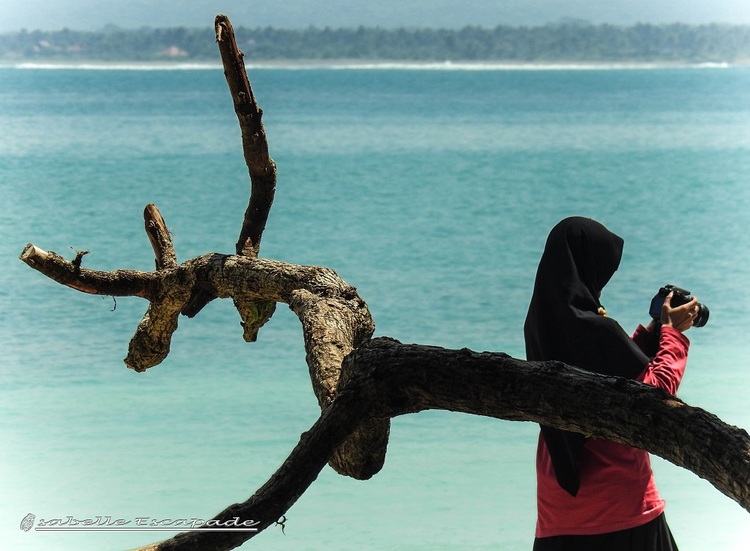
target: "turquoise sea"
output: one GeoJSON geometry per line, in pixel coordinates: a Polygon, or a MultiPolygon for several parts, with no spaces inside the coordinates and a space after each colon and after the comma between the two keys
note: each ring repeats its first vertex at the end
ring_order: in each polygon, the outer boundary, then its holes
{"type": "MultiPolygon", "coordinates": [[[[693,348],[679,396],[735,425],[750,428],[750,231],[750,67],[516,69],[442,65],[429,67],[253,68],[250,72],[279,172],[277,195],[261,248],[262,257],[333,268],[368,301],[380,334],[407,342],[500,351],[523,357],[522,326],[545,236],[558,219],[575,214],[595,217],[626,240],[623,263],[602,296],[609,313],[628,329],[647,320],[648,302],[660,285],[671,282],[690,289],[712,310],[708,326],[688,332],[693,348]]],[[[209,518],[230,503],[246,499],[272,474],[319,414],[308,378],[300,326],[291,311],[281,307],[253,345],[243,342],[238,317],[229,301],[214,301],[194,319],[182,318],[167,361],[141,375],[122,364],[130,338],[147,305],[142,299],[87,296],[53,283],[17,260],[27,241],[70,258],[85,248],[84,266],[99,269],[153,269],[153,256],[141,222],[144,205],[157,203],[172,232],[180,262],[205,252],[232,252],[250,192],[238,128],[222,72],[214,67],[0,67],[0,243],[3,269],[0,275],[0,548],[14,551],[130,549],[169,535],[149,532],[23,532],[19,525],[28,512],[39,518],[209,518]]],[[[344,478],[327,468],[287,515],[284,529],[272,527],[242,547],[276,551],[395,550],[531,550],[535,519],[535,425],[436,411],[394,419],[384,471],[365,483],[344,478]]],[[[682,551],[745,550],[750,536],[750,516],[740,506],[691,473],[655,457],[654,465],[673,531],[682,551]]]]}

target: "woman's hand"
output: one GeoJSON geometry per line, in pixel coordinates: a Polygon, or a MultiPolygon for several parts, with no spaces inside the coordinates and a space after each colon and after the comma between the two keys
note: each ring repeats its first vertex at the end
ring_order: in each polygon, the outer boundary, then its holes
{"type": "Polygon", "coordinates": [[[673,294],[671,291],[665,299],[662,307],[661,320],[663,326],[670,326],[681,332],[687,331],[692,326],[698,311],[698,300],[694,296],[688,303],[672,308],[671,301],[673,294]]]}

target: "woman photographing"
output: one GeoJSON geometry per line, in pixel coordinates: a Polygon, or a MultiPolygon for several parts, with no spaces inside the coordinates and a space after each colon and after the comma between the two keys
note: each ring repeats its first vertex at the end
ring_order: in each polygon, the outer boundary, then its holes
{"type": "MultiPolygon", "coordinates": [[[[596,221],[580,217],[564,219],[551,230],[538,268],[533,294],[524,327],[527,359],[533,361],[554,360],[604,375],[625,377],[658,387],[672,394],[676,393],[686,367],[689,341],[683,333],[691,327],[698,312],[698,301],[694,297],[687,303],[672,308],[672,293],[665,298],[660,319],[638,327],[631,338],[614,319],[608,317],[600,301],[601,292],[618,267],[622,256],[623,240],[596,221]]],[[[534,551],[676,551],[677,547],[664,517],[665,503],[657,491],[648,452],[618,443],[542,426],[537,451],[537,521],[534,551]]]]}

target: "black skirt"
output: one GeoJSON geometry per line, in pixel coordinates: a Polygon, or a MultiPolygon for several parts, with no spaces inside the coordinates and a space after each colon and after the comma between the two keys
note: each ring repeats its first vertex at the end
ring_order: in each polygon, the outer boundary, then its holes
{"type": "Polygon", "coordinates": [[[555,536],[535,539],[533,551],[679,551],[670,531],[663,514],[650,522],[631,529],[596,535],[575,535],[555,536]]]}

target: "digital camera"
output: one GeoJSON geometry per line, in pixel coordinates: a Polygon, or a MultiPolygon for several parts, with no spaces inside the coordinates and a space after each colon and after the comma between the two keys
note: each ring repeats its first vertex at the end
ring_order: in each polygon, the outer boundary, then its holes
{"type": "MultiPolygon", "coordinates": [[[[662,306],[667,295],[672,292],[671,306],[676,307],[687,303],[693,299],[689,291],[670,284],[660,288],[658,292],[653,298],[649,310],[650,317],[658,321],[661,317],[662,306]]],[[[693,322],[693,327],[702,327],[707,323],[709,316],[709,308],[703,304],[698,303],[698,312],[693,322]]]]}

